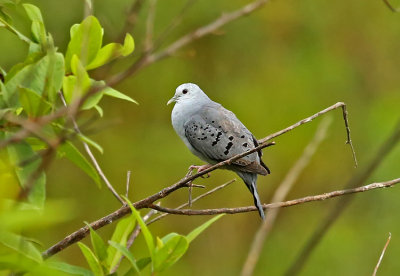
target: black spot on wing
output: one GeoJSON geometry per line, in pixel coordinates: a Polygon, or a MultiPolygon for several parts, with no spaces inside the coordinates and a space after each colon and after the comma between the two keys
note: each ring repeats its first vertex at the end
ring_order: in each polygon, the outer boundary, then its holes
{"type": "Polygon", "coordinates": [[[223,133],[219,131],[217,134],[215,141],[212,143],[212,146],[218,145],[216,144],[220,141],[220,137],[222,134],[223,133]]]}
{"type": "Polygon", "coordinates": [[[230,149],[233,145],[233,143],[232,142],[228,142],[227,146],[225,147],[226,151],[223,152],[225,153],[223,154],[228,155],[230,149]]]}

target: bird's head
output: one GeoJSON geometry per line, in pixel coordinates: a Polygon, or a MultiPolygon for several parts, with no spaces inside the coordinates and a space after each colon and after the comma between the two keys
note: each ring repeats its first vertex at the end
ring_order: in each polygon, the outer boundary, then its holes
{"type": "Polygon", "coordinates": [[[202,99],[208,99],[207,95],[200,89],[200,87],[195,84],[191,83],[186,83],[177,87],[175,94],[168,102],[167,105],[174,102],[194,101],[202,99]]]}

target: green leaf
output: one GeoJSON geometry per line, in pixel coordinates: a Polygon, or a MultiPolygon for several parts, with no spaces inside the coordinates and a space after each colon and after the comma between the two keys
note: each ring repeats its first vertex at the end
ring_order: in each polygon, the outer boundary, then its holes
{"type": "Polygon", "coordinates": [[[5,28],[16,35],[21,40],[27,43],[28,44],[30,44],[32,41],[27,37],[21,33],[10,24],[6,20],[1,17],[0,18],[0,27],[4,27],[5,28]]]}
{"type": "MultiPolygon", "coordinates": [[[[21,167],[19,164],[27,160],[29,160],[36,154],[29,145],[25,142],[21,142],[17,144],[12,144],[7,147],[8,154],[11,164],[13,164],[18,179],[21,187],[25,187],[32,173],[34,173],[38,168],[40,164],[41,160],[39,158],[21,167]]],[[[45,172],[41,172],[33,184],[29,195],[28,196],[28,201],[40,208],[42,208],[44,204],[46,195],[45,191],[46,177],[44,173],[45,172]]],[[[9,136],[9,134],[6,135],[9,136]]]]}
{"type": "Polygon", "coordinates": [[[101,185],[101,184],[99,176],[97,172],[90,162],[87,160],[85,156],[80,153],[80,151],[70,142],[68,141],[58,147],[58,151],[62,154],[64,155],[71,161],[80,168],[89,176],[93,179],[100,189],[101,185]]]}
{"type": "Polygon", "coordinates": [[[27,115],[31,117],[35,117],[43,115],[48,113],[48,112],[52,107],[53,106],[34,91],[29,89],[30,88],[19,87],[18,92],[19,90],[19,100],[23,108],[27,114],[27,115]]]}
{"type": "Polygon", "coordinates": [[[78,246],[79,246],[88,264],[95,276],[103,276],[104,274],[103,270],[99,262],[99,261],[89,247],[88,247],[84,244],[80,242],[78,242],[78,246]]]}
{"type": "Polygon", "coordinates": [[[84,268],[77,266],[71,265],[67,263],[64,262],[50,261],[51,262],[47,262],[47,266],[55,270],[61,271],[69,274],[72,275],[92,276],[93,274],[92,272],[84,268]]]}
{"type": "Polygon", "coordinates": [[[103,90],[104,95],[105,95],[117,98],[128,101],[138,104],[137,102],[128,96],[110,87],[108,87],[103,90]]]}
{"type": "Polygon", "coordinates": [[[91,241],[94,252],[96,256],[99,260],[101,262],[107,258],[107,249],[105,244],[103,240],[97,233],[90,225],[91,224],[86,223],[90,230],[91,241]]]}
{"type": "Polygon", "coordinates": [[[155,272],[160,272],[171,266],[179,260],[184,254],[187,251],[189,244],[188,240],[184,236],[176,234],[175,236],[171,236],[165,244],[160,248],[155,250],[155,253],[153,259],[153,268],[155,272]]]}
{"type": "Polygon", "coordinates": [[[74,25],[71,29],[71,39],[68,45],[66,56],[66,61],[65,65],[67,73],[71,71],[71,62],[73,55],[77,55],[81,61],[84,67],[90,63],[97,55],[101,47],[103,34],[103,30],[101,26],[96,17],[92,16],[88,16],[78,26],[74,25]]]}
{"type": "Polygon", "coordinates": [[[99,152],[103,154],[103,148],[97,143],[88,137],[82,134],[83,133],[78,133],[77,136],[80,140],[84,142],[98,150],[99,152]]]}
{"type": "Polygon", "coordinates": [[[204,223],[189,233],[186,237],[189,243],[191,243],[195,238],[212,224],[223,216],[225,215],[223,214],[221,214],[209,220],[204,223]]]}
{"type": "Polygon", "coordinates": [[[135,49],[135,45],[133,37],[129,34],[127,33],[125,37],[124,42],[123,48],[121,54],[124,56],[130,55],[134,50],[135,49]]]}
{"type": "Polygon", "coordinates": [[[149,257],[145,257],[140,259],[136,262],[136,263],[140,271],[144,269],[150,262],[151,264],[151,258],[149,257]]]}
{"type": "MultiPolygon", "coordinates": [[[[64,77],[63,82],[63,91],[65,99],[68,104],[77,98],[82,96],[86,94],[86,92],[90,89],[91,85],[91,81],[88,74],[82,64],[78,57],[74,55],[71,62],[71,68],[74,75],[72,76],[68,76],[64,77]]],[[[86,102],[90,101],[88,99],[86,102]]],[[[92,98],[93,96],[89,97],[92,98]]]]}
{"type": "Polygon", "coordinates": [[[4,94],[5,98],[10,107],[19,107],[18,98],[18,91],[19,87],[26,87],[35,92],[39,95],[44,97],[48,95],[51,100],[55,98],[57,91],[61,88],[62,80],[64,74],[63,63],[63,56],[59,52],[47,55],[35,62],[27,65],[20,69],[18,67],[16,72],[11,74],[11,72],[7,75],[7,79],[5,86],[7,94],[4,94]]]}
{"type": "Polygon", "coordinates": [[[100,117],[103,117],[104,111],[103,113],[103,109],[98,105],[95,105],[94,107],[99,114],[100,117]]]}
{"type": "Polygon", "coordinates": [[[123,196],[124,200],[127,202],[131,209],[132,213],[132,215],[136,218],[144,236],[151,258],[152,257],[155,249],[154,241],[153,237],[146,224],[143,220],[140,214],[135,208],[132,204],[127,198],[123,196]]]}
{"type": "MultiPolygon", "coordinates": [[[[127,241],[129,234],[133,231],[135,224],[135,217],[131,215],[131,216],[121,220],[117,225],[112,236],[111,241],[112,241],[119,244],[123,246],[126,246],[127,241]]],[[[108,253],[107,263],[111,269],[117,264],[122,255],[121,252],[117,251],[114,247],[110,246],[109,246],[107,251],[108,253]]]]}
{"type": "Polygon", "coordinates": [[[47,43],[46,36],[46,32],[43,20],[42,15],[39,8],[31,4],[23,4],[23,6],[28,16],[32,22],[32,25],[31,30],[34,37],[35,41],[36,42],[40,43],[42,45],[46,45],[47,43]]]}
{"type": "Polygon", "coordinates": [[[130,251],[125,247],[121,245],[120,244],[113,241],[109,241],[109,244],[119,251],[122,254],[128,259],[131,264],[133,269],[138,273],[140,274],[140,272],[139,268],[138,268],[134,257],[130,251]]]}
{"type": "Polygon", "coordinates": [[[1,220],[0,230],[15,231],[19,231],[22,229],[36,230],[41,229],[47,230],[49,226],[55,225],[61,222],[64,222],[72,218],[76,212],[70,202],[65,200],[61,200],[59,201],[51,201],[47,202],[44,208],[40,209],[36,206],[30,203],[17,203],[13,201],[7,202],[11,207],[5,209],[4,203],[3,205],[3,209],[0,213],[0,222],[1,220]]]}
{"type": "Polygon", "coordinates": [[[42,263],[42,258],[41,253],[38,249],[23,237],[13,233],[5,231],[1,231],[0,234],[0,243],[16,251],[21,254],[38,263],[42,263]]]}
{"type": "Polygon", "coordinates": [[[118,43],[111,43],[106,45],[100,49],[95,58],[91,63],[86,66],[86,69],[89,70],[100,67],[101,66],[121,56],[126,56],[132,53],[134,49],[134,41],[131,35],[127,34],[124,41],[124,45],[122,45],[118,43]]]}
{"type": "Polygon", "coordinates": [[[100,101],[101,100],[103,96],[103,92],[99,91],[98,91],[92,95],[93,96],[88,97],[82,105],[81,108],[83,110],[88,110],[95,107],[100,101]]]}

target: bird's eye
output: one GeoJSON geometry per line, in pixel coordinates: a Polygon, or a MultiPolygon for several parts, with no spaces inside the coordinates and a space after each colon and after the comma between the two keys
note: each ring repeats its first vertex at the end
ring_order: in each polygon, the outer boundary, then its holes
{"type": "Polygon", "coordinates": [[[183,89],[182,93],[185,94],[187,94],[188,90],[187,89],[183,89]]]}

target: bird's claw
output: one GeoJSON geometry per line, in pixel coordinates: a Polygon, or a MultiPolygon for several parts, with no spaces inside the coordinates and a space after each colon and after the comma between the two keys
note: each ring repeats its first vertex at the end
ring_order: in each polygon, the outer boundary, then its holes
{"type": "MultiPolygon", "coordinates": [[[[193,170],[197,170],[197,173],[199,173],[211,167],[213,165],[207,164],[205,165],[198,166],[196,165],[191,165],[189,168],[189,169],[190,174],[193,170]]],[[[203,178],[208,178],[210,177],[210,173],[205,174],[207,175],[200,176],[203,178]]]]}

